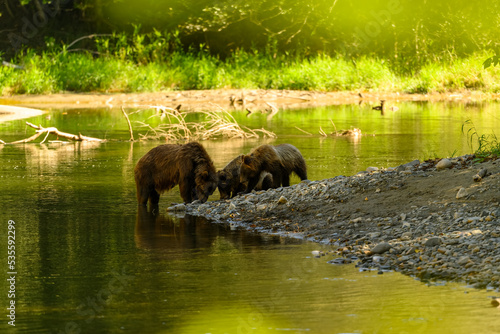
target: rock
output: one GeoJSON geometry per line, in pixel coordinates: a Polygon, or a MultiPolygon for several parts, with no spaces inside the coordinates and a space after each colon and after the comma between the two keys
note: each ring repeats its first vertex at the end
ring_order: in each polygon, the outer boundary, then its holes
{"type": "Polygon", "coordinates": [[[500,299],[498,298],[493,298],[491,302],[491,305],[494,307],[500,307],[500,299]]]}
{"type": "Polygon", "coordinates": [[[470,262],[471,261],[469,256],[462,256],[457,262],[458,265],[464,265],[470,262]]]}
{"type": "Polygon", "coordinates": [[[316,250],[311,252],[313,256],[317,258],[321,257],[322,253],[321,251],[316,250]]]}
{"type": "Polygon", "coordinates": [[[480,182],[483,178],[487,176],[487,170],[486,168],[482,168],[478,173],[473,176],[473,180],[476,182],[480,182]]]}
{"type": "Polygon", "coordinates": [[[411,239],[412,235],[412,232],[404,232],[402,235],[402,237],[406,238],[411,239]]]}
{"type": "Polygon", "coordinates": [[[344,264],[348,264],[352,263],[352,260],[345,258],[338,258],[334,259],[326,262],[330,264],[335,264],[339,265],[344,264]]]}
{"type": "Polygon", "coordinates": [[[414,161],[407,163],[403,165],[398,166],[396,169],[397,172],[401,172],[406,170],[408,169],[412,169],[421,163],[420,162],[419,160],[414,160],[414,161]]]}
{"type": "Polygon", "coordinates": [[[442,242],[441,238],[437,237],[432,237],[428,239],[427,239],[425,243],[423,244],[427,247],[432,247],[440,245],[442,242]]]}
{"type": "Polygon", "coordinates": [[[462,199],[468,196],[468,194],[467,190],[463,187],[461,188],[460,188],[456,196],[456,199],[462,199]]]}
{"type": "Polygon", "coordinates": [[[283,196],[281,196],[278,201],[279,204],[284,204],[288,202],[287,198],[286,198],[283,196]]]}
{"type": "Polygon", "coordinates": [[[445,158],[446,159],[441,159],[436,165],[436,169],[439,170],[448,169],[446,168],[450,168],[454,165],[453,164],[450,160],[445,158]]]}
{"type": "Polygon", "coordinates": [[[186,205],[184,204],[178,204],[167,208],[167,211],[172,212],[186,211],[186,205]]]}
{"type": "Polygon", "coordinates": [[[390,250],[392,246],[388,243],[387,242],[383,242],[378,244],[370,251],[374,254],[382,254],[390,250]]]}
{"type": "Polygon", "coordinates": [[[374,172],[379,170],[379,168],[377,167],[369,167],[365,170],[368,172],[374,172]]]}

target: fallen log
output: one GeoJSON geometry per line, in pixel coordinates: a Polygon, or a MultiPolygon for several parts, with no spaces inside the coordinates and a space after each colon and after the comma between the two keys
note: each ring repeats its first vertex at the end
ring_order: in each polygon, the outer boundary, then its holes
{"type": "Polygon", "coordinates": [[[53,134],[59,137],[62,137],[70,140],[77,141],[97,141],[101,142],[105,140],[97,138],[90,137],[81,135],[80,133],[77,135],[72,134],[59,131],[57,128],[53,127],[45,128],[40,125],[37,126],[29,122],[26,122],[27,125],[35,129],[36,129],[36,133],[30,137],[25,139],[12,142],[11,144],[15,144],[31,142],[43,134],[46,134],[46,136],[42,143],[45,141],[49,134],[53,134]]]}

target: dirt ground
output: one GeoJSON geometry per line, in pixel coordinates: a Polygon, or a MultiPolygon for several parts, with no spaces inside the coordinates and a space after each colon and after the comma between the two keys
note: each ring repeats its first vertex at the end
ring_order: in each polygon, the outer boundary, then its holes
{"type": "Polygon", "coordinates": [[[492,99],[500,98],[500,94],[486,94],[478,92],[468,92],[440,94],[411,94],[374,92],[325,92],[282,90],[246,90],[222,89],[215,90],[177,91],[146,93],[140,93],[76,94],[70,93],[43,95],[20,95],[0,97],[0,105],[18,105],[26,107],[43,109],[56,108],[89,108],[108,107],[113,108],[122,107],[135,107],[151,105],[159,105],[174,108],[182,104],[182,110],[195,110],[199,109],[210,110],[225,109],[230,108],[256,110],[269,109],[274,107],[283,109],[306,108],[322,106],[364,102],[376,104],[382,99],[395,103],[401,101],[462,101],[492,99]]]}

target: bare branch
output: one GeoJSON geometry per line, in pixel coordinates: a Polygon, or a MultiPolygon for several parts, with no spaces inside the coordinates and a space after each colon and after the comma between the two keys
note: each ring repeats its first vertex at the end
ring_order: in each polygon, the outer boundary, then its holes
{"type": "Polygon", "coordinates": [[[46,140],[49,134],[53,134],[57,136],[76,141],[97,141],[101,142],[105,140],[96,138],[84,136],[80,134],[76,135],[71,134],[59,131],[57,128],[53,127],[47,128],[43,128],[41,125],[37,126],[29,122],[26,122],[27,125],[37,130],[35,134],[28,138],[21,140],[12,142],[11,144],[15,144],[24,143],[30,142],[34,140],[44,133],[46,133],[46,137],[43,142],[46,140]]]}
{"type": "Polygon", "coordinates": [[[132,128],[130,120],[128,116],[123,107],[122,105],[121,109],[127,121],[130,134],[130,141],[134,141],[133,131],[132,128]]]}

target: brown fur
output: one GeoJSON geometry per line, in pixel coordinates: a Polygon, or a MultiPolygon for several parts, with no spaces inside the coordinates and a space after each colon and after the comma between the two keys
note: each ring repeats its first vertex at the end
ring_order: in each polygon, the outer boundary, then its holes
{"type": "Polygon", "coordinates": [[[157,205],[161,193],[169,190],[178,184],[181,196],[187,204],[198,199],[204,203],[217,187],[217,175],[212,161],[205,149],[198,142],[191,142],[183,145],[169,144],[157,146],[144,155],[138,162],[134,171],[137,190],[137,197],[139,204],[145,205],[149,199],[151,205],[157,205]]]}
{"type": "MultiPolygon", "coordinates": [[[[223,169],[217,172],[218,178],[218,187],[220,195],[220,199],[226,199],[235,197],[239,193],[246,191],[246,184],[240,182],[240,169],[242,162],[242,155],[240,155],[227,164],[223,169]]],[[[272,175],[265,171],[261,173],[258,183],[255,187],[256,190],[266,190],[272,187],[273,182],[272,175]]]]}
{"type": "Polygon", "coordinates": [[[305,161],[300,152],[296,147],[290,144],[282,144],[277,146],[263,145],[256,148],[249,154],[242,157],[242,163],[240,169],[240,182],[244,183],[248,182],[246,192],[250,192],[258,183],[260,175],[263,171],[269,172],[272,176],[272,188],[276,188],[280,186],[290,186],[290,175],[293,171],[301,180],[307,180],[307,169],[305,161]]]}

